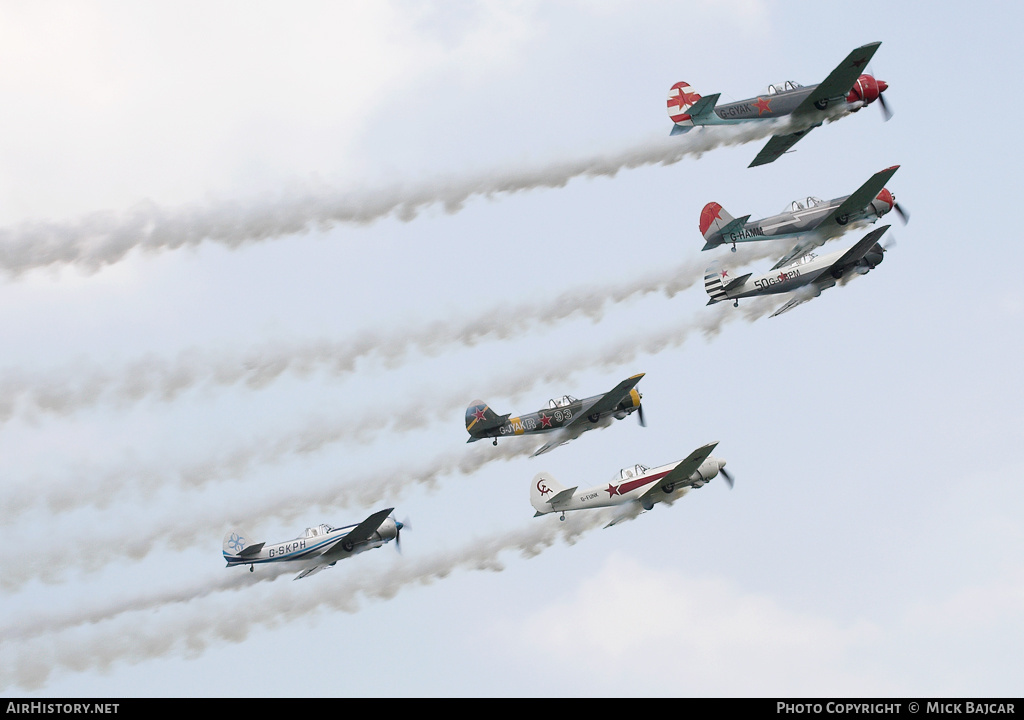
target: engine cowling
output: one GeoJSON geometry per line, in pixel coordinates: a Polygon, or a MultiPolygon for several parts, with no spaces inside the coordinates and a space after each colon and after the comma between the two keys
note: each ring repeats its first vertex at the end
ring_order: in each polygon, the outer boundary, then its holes
{"type": "Polygon", "coordinates": [[[871,209],[875,214],[879,218],[893,209],[895,203],[895,199],[893,194],[884,187],[882,190],[871,203],[871,209]]]}
{"type": "Polygon", "coordinates": [[[853,103],[857,101],[862,101],[865,105],[877,100],[881,93],[887,89],[887,83],[880,80],[876,80],[873,76],[866,74],[861,74],[851,90],[846,99],[848,103],[853,103]]]}

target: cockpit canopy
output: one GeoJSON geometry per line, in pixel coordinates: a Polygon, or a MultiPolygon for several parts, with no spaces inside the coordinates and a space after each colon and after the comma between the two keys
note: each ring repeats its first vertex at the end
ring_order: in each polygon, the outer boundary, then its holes
{"type": "Polygon", "coordinates": [[[549,400],[549,407],[550,409],[566,407],[577,401],[577,399],[569,395],[565,395],[558,399],[553,399],[549,400]]]}
{"type": "Polygon", "coordinates": [[[643,476],[647,473],[648,468],[640,464],[620,470],[620,480],[628,480],[643,476]]]}
{"type": "Polygon", "coordinates": [[[319,526],[308,528],[305,531],[304,537],[308,538],[326,535],[333,531],[333,527],[327,524],[320,524],[319,526]]]}
{"type": "Polygon", "coordinates": [[[784,209],[784,212],[796,212],[802,210],[809,209],[819,205],[824,204],[824,201],[818,198],[809,195],[804,202],[797,200],[795,200],[784,209]]]}
{"type": "Polygon", "coordinates": [[[783,84],[769,85],[766,94],[771,95],[792,91],[804,86],[794,81],[785,81],[783,84]]]}

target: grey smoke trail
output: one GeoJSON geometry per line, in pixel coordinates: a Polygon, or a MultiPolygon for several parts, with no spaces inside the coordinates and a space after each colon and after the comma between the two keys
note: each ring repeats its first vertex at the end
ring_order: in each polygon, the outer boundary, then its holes
{"type": "Polygon", "coordinates": [[[31,533],[28,539],[23,529],[7,527],[1,541],[16,547],[27,539],[31,541],[31,548],[5,554],[0,560],[0,589],[11,592],[33,578],[48,583],[58,583],[70,568],[83,573],[94,572],[114,561],[141,560],[154,550],[166,549],[179,550],[208,542],[213,528],[218,537],[229,527],[253,526],[272,518],[287,522],[309,514],[312,508],[325,513],[340,508],[367,507],[384,502],[395,503],[402,493],[415,486],[437,487],[440,478],[449,475],[472,475],[488,463],[531,455],[543,442],[532,438],[515,438],[523,442],[506,441],[497,447],[476,445],[470,448],[439,453],[432,458],[361,473],[354,479],[348,474],[340,482],[333,478],[318,484],[304,483],[286,490],[288,496],[259,497],[244,494],[231,500],[229,507],[190,504],[180,512],[167,512],[163,518],[123,518],[117,523],[94,522],[91,534],[66,537],[60,533],[61,525],[43,537],[31,533]]]}
{"type": "MultiPolygon", "coordinates": [[[[649,294],[661,293],[670,298],[699,282],[711,258],[697,256],[676,266],[623,282],[597,283],[572,289],[550,299],[491,309],[465,319],[441,321],[390,331],[369,331],[341,340],[320,340],[292,345],[274,342],[242,354],[219,355],[194,349],[182,353],[175,362],[145,357],[116,370],[96,364],[91,367],[80,361],[61,372],[32,372],[13,368],[0,377],[0,424],[19,413],[30,416],[39,413],[64,415],[105,402],[121,407],[150,398],[171,402],[190,388],[241,385],[253,390],[264,388],[288,372],[303,378],[319,370],[341,378],[355,372],[358,360],[371,358],[383,361],[390,369],[402,365],[413,348],[431,356],[450,346],[471,347],[486,339],[505,340],[542,326],[550,326],[582,314],[596,323],[610,307],[649,294]]],[[[733,255],[730,262],[745,263],[771,256],[777,244],[766,242],[745,247],[733,255]]]]}
{"type": "Polygon", "coordinates": [[[790,127],[786,120],[747,127],[740,126],[707,128],[679,137],[653,137],[615,152],[492,171],[409,186],[398,185],[368,192],[341,192],[323,187],[294,192],[275,198],[263,198],[248,204],[230,202],[167,209],[147,201],[122,214],[96,213],[69,223],[37,222],[0,230],[0,268],[14,277],[36,268],[70,265],[90,273],[121,260],[133,249],[153,253],[214,242],[232,249],[274,238],[330,228],[338,224],[367,224],[391,215],[408,222],[426,207],[441,204],[448,213],[456,213],[470,197],[492,197],[534,189],[563,187],[575,177],[613,177],[621,170],[646,166],[672,164],[724,145],[735,145],[762,138],[790,127]]]}
{"type": "MultiPolygon", "coordinates": [[[[182,516],[149,522],[139,530],[128,532],[120,528],[109,535],[96,534],[69,542],[49,536],[57,545],[44,547],[40,538],[34,538],[31,553],[16,550],[24,532],[16,532],[14,537],[0,539],[8,551],[0,565],[0,589],[11,592],[32,578],[51,583],[59,582],[70,567],[88,573],[116,560],[145,558],[153,549],[182,549],[207,540],[211,527],[225,527],[223,508],[194,508],[182,516]]],[[[239,498],[232,506],[235,525],[248,525],[269,517],[290,520],[308,513],[311,506],[326,510],[396,502],[403,491],[420,484],[434,489],[442,476],[453,474],[471,475],[490,462],[531,455],[542,441],[517,443],[509,440],[495,448],[489,446],[443,453],[426,462],[415,462],[407,467],[386,468],[353,481],[291,490],[287,499],[256,500],[250,497],[239,498]]],[[[512,394],[529,383],[563,381],[582,367],[618,367],[642,354],[653,354],[683,345],[694,333],[713,338],[731,318],[753,321],[772,311],[780,302],[772,297],[748,300],[738,309],[724,303],[706,309],[699,318],[661,332],[646,332],[608,344],[604,349],[590,348],[565,362],[528,368],[518,365],[494,383],[497,394],[512,394]]]]}
{"type": "MultiPolygon", "coordinates": [[[[606,524],[610,515],[604,512],[571,516],[564,522],[546,517],[523,528],[473,540],[461,549],[416,560],[405,560],[371,573],[365,569],[332,579],[326,572],[304,586],[287,582],[260,582],[243,573],[211,589],[142,598],[76,618],[52,619],[51,633],[35,624],[0,641],[0,690],[14,686],[31,690],[44,686],[54,669],[77,672],[108,669],[117,662],[137,663],[174,654],[194,655],[215,644],[243,642],[253,628],[261,625],[276,626],[324,609],[357,614],[361,608],[361,599],[388,600],[407,587],[430,584],[461,570],[503,571],[504,567],[498,556],[505,551],[517,551],[525,558],[535,557],[560,539],[572,545],[585,533],[606,524]],[[238,602],[224,602],[224,592],[244,592],[245,606],[261,608],[259,613],[238,613],[238,602]]],[[[273,578],[290,571],[274,569],[273,578]]]]}

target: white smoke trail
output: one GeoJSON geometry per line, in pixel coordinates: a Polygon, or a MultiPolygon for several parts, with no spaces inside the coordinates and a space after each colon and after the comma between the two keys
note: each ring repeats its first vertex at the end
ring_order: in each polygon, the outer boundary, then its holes
{"type": "MultiPolygon", "coordinates": [[[[700,280],[711,258],[698,256],[670,269],[648,273],[642,277],[618,283],[595,283],[567,291],[549,300],[494,308],[463,320],[438,321],[389,332],[366,332],[341,340],[317,340],[289,346],[276,341],[241,355],[231,354],[222,356],[193,349],[182,353],[175,362],[147,357],[115,370],[97,364],[90,368],[80,361],[63,371],[44,373],[13,369],[0,376],[0,424],[18,413],[31,417],[36,414],[66,415],[105,402],[121,407],[150,398],[171,402],[188,389],[198,387],[242,385],[253,390],[264,388],[288,372],[303,378],[319,370],[341,378],[355,372],[358,360],[373,358],[384,362],[390,369],[400,366],[413,348],[431,356],[450,346],[471,347],[486,339],[505,340],[582,314],[597,323],[612,306],[646,295],[660,293],[671,298],[700,280]]],[[[742,264],[773,255],[776,243],[764,242],[745,247],[731,256],[733,262],[742,264]]]]}
{"type": "Polygon", "coordinates": [[[398,185],[368,192],[341,192],[323,187],[292,192],[277,198],[262,198],[247,205],[232,202],[168,209],[147,201],[120,215],[99,212],[70,223],[34,222],[0,231],[0,268],[13,276],[43,267],[72,266],[91,273],[121,260],[134,249],[152,253],[209,243],[234,248],[283,236],[331,228],[340,223],[367,224],[392,215],[404,221],[413,220],[422,209],[440,203],[448,213],[458,212],[470,197],[491,197],[539,188],[558,188],[578,177],[614,176],[623,169],[673,164],[689,156],[696,157],[719,146],[739,144],[762,138],[789,128],[788,120],[753,125],[704,128],[680,137],[652,138],[615,152],[489,172],[409,186],[398,185]]]}
{"type": "MultiPolygon", "coordinates": [[[[223,508],[193,508],[183,517],[174,516],[158,522],[150,521],[140,530],[112,529],[109,535],[78,536],[73,543],[59,537],[33,537],[31,552],[18,550],[25,533],[12,527],[10,537],[0,537],[0,542],[9,550],[0,560],[0,589],[11,592],[32,578],[51,583],[60,582],[68,568],[90,573],[116,560],[145,558],[153,549],[180,549],[208,541],[210,528],[223,528],[226,520],[244,526],[271,517],[288,521],[307,513],[312,506],[327,510],[356,506],[367,507],[383,502],[395,503],[404,491],[419,484],[434,489],[441,477],[452,474],[471,475],[490,462],[531,455],[542,442],[543,436],[534,442],[514,442],[510,439],[495,448],[489,445],[439,454],[427,462],[417,461],[406,467],[385,468],[352,481],[290,489],[287,498],[258,499],[243,496],[232,503],[233,518],[225,518],[223,508]],[[54,543],[48,548],[42,544],[47,541],[54,543]]],[[[739,310],[723,303],[706,309],[699,318],[661,332],[646,332],[608,344],[603,350],[591,348],[566,362],[527,368],[517,365],[517,374],[507,373],[495,387],[499,394],[510,394],[525,383],[562,381],[582,367],[617,367],[632,361],[641,354],[653,354],[684,344],[695,332],[713,338],[730,319],[756,320],[774,309],[779,299],[770,297],[745,301],[739,310]]]]}
{"type": "Polygon", "coordinates": [[[295,571],[275,568],[266,578],[252,578],[246,571],[212,587],[140,598],[75,617],[49,618],[49,631],[41,624],[5,629],[0,644],[0,690],[13,686],[32,690],[43,686],[55,669],[76,672],[110,669],[117,662],[137,663],[160,657],[179,654],[195,655],[222,642],[240,643],[258,626],[275,626],[323,610],[356,613],[361,609],[361,598],[388,600],[405,588],[443,580],[459,569],[503,571],[499,553],[516,550],[525,558],[535,557],[560,539],[573,545],[584,533],[607,524],[609,513],[597,511],[569,516],[563,523],[553,518],[540,519],[523,528],[473,540],[461,549],[416,560],[404,560],[372,573],[363,569],[332,580],[329,572],[300,583],[260,581],[295,571]],[[223,592],[244,592],[244,606],[261,608],[259,613],[238,612],[239,603],[223,603],[223,592]]]}

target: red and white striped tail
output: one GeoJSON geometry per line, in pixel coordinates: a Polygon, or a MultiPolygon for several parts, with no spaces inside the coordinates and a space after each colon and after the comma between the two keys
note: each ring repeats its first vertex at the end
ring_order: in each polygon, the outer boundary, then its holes
{"type": "Polygon", "coordinates": [[[686,110],[696,103],[701,97],[685,82],[677,82],[670,90],[668,95],[667,106],[668,115],[673,122],[677,124],[681,124],[692,125],[690,114],[686,114],[686,110]]]}

